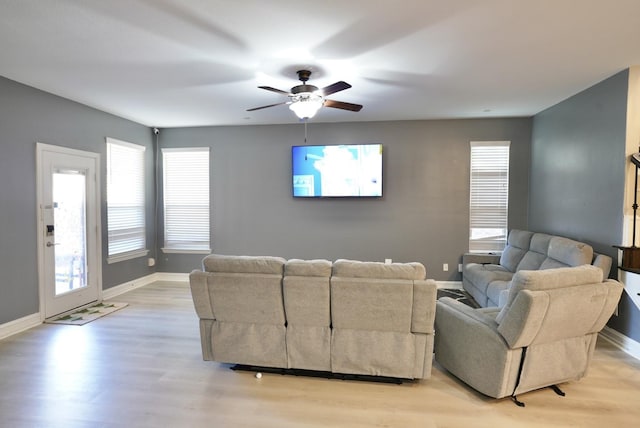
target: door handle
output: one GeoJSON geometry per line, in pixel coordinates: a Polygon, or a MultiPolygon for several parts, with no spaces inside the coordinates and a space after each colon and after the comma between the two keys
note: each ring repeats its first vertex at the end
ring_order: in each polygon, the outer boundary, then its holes
{"type": "Polygon", "coordinates": [[[58,243],[53,243],[49,241],[49,242],[46,243],[47,248],[48,247],[51,247],[57,245],[61,245],[58,243]]]}

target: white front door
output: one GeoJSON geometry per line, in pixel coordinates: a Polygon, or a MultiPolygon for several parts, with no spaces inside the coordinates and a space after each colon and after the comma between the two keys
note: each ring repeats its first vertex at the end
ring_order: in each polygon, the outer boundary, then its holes
{"type": "Polygon", "coordinates": [[[38,234],[40,293],[41,313],[47,318],[99,300],[101,296],[101,248],[100,229],[99,154],[37,143],[38,176],[39,236],[38,234]]]}

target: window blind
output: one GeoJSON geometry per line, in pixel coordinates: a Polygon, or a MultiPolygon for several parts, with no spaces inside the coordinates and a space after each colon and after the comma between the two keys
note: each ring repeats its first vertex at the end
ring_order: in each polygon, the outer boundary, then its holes
{"type": "Polygon", "coordinates": [[[164,207],[164,252],[210,252],[209,164],[209,148],[182,148],[180,149],[163,149],[163,185],[164,207]]]}
{"type": "Polygon", "coordinates": [[[490,142],[471,142],[470,183],[470,222],[469,245],[469,252],[485,252],[502,251],[506,244],[508,229],[509,160],[510,141],[492,141],[490,142]]]}
{"type": "Polygon", "coordinates": [[[108,233],[108,261],[111,262],[136,257],[147,254],[146,243],[144,173],[144,159],[145,147],[107,137],[107,211],[108,233]]]}

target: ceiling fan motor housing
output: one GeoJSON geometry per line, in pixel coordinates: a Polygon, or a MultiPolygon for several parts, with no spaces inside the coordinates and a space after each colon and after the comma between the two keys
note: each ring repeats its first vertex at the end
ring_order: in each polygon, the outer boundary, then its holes
{"type": "Polygon", "coordinates": [[[312,93],[318,91],[318,87],[311,85],[304,84],[302,85],[294,86],[291,90],[291,94],[308,93],[312,93]]]}

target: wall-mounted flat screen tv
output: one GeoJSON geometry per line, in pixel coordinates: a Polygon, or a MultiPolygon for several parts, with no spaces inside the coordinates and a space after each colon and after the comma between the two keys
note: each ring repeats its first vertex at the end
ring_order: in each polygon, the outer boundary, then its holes
{"type": "Polygon", "coordinates": [[[347,145],[297,146],[292,147],[293,196],[307,198],[346,197],[382,197],[382,144],[354,144],[347,145]]]}

